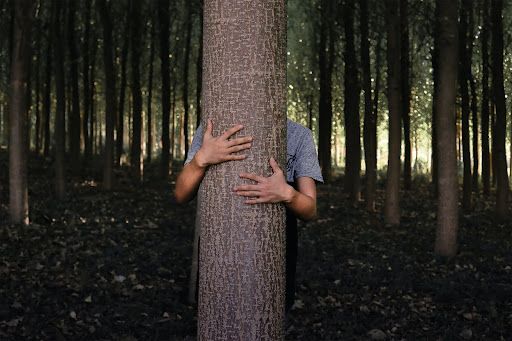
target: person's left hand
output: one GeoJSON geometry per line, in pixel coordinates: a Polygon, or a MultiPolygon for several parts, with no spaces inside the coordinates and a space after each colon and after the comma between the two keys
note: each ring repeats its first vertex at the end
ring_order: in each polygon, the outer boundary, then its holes
{"type": "Polygon", "coordinates": [[[287,184],[284,173],[278,165],[274,158],[270,158],[270,163],[273,173],[270,177],[265,177],[250,173],[241,173],[239,177],[255,181],[257,184],[240,185],[235,187],[233,190],[235,194],[248,198],[245,202],[247,204],[290,202],[292,200],[294,191],[293,187],[287,184]]]}

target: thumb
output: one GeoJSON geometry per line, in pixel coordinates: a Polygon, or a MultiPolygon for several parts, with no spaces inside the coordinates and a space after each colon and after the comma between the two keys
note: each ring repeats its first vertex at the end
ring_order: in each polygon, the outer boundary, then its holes
{"type": "Polygon", "coordinates": [[[282,171],[281,170],[281,169],[276,161],[272,156],[270,159],[270,165],[272,169],[274,174],[282,171]]]}
{"type": "Polygon", "coordinates": [[[207,120],[207,125],[205,133],[206,136],[210,136],[212,135],[213,127],[212,120],[210,119],[207,120]]]}

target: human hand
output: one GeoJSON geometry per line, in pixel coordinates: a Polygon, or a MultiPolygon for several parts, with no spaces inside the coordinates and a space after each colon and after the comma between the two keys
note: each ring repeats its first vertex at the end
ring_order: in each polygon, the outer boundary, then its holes
{"type": "Polygon", "coordinates": [[[293,198],[295,191],[292,186],[288,185],[284,174],[274,158],[270,158],[270,163],[273,173],[270,177],[265,177],[250,173],[241,173],[239,177],[255,181],[257,184],[240,185],[235,187],[233,190],[235,194],[248,198],[245,202],[247,204],[270,203],[277,203],[282,202],[289,203],[293,198]]]}
{"type": "Polygon", "coordinates": [[[209,118],[200,150],[196,153],[196,160],[199,166],[205,168],[210,165],[218,164],[223,162],[235,160],[242,160],[246,158],[246,155],[239,155],[233,153],[248,149],[252,146],[252,137],[248,136],[244,137],[236,138],[229,140],[230,137],[239,131],[243,129],[243,125],[236,125],[227,130],[221,135],[217,137],[213,137],[212,132],[213,127],[212,122],[209,118]]]}

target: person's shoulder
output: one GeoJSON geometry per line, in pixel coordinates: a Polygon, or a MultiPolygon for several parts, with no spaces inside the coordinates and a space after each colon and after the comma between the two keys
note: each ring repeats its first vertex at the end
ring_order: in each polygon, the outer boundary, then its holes
{"type": "Polygon", "coordinates": [[[298,138],[304,137],[310,134],[312,134],[312,131],[308,128],[304,126],[303,125],[289,119],[287,119],[287,125],[288,135],[289,137],[298,138]]]}

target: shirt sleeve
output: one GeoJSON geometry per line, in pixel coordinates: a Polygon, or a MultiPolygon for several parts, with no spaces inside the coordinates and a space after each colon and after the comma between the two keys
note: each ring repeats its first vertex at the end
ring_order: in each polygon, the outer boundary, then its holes
{"type": "Polygon", "coordinates": [[[195,155],[199,150],[201,147],[203,139],[203,132],[202,125],[200,124],[195,133],[190,147],[188,151],[186,161],[185,159],[184,165],[185,165],[192,161],[192,160],[195,155]]]}
{"type": "Polygon", "coordinates": [[[302,142],[297,152],[296,159],[296,164],[294,178],[296,179],[300,177],[309,177],[319,182],[323,183],[323,179],[320,166],[319,167],[318,157],[313,137],[311,130],[307,129],[305,134],[303,135],[302,142]]]}

